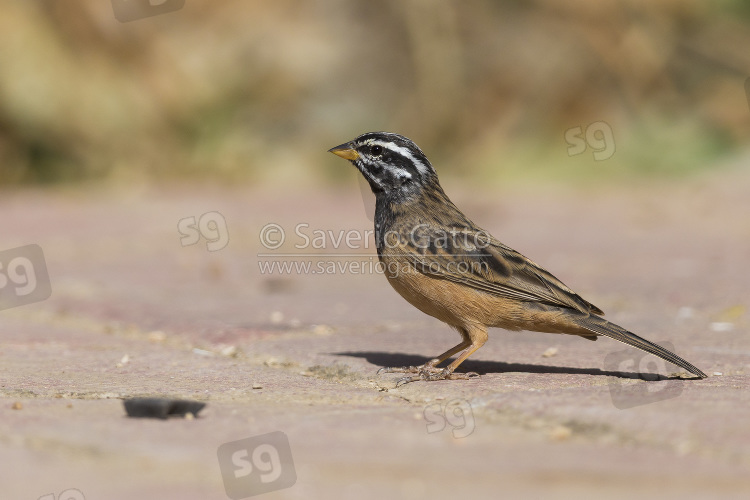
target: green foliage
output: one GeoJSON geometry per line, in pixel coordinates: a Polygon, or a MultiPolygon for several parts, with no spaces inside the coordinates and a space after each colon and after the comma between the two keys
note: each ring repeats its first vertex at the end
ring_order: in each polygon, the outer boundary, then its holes
{"type": "Polygon", "coordinates": [[[750,11],[747,2],[726,0],[708,7],[702,2],[645,3],[585,1],[570,3],[497,2],[490,0],[444,1],[438,10],[429,2],[352,0],[334,7],[321,3],[286,0],[278,2],[214,2],[201,5],[189,2],[180,11],[122,24],[113,17],[110,2],[8,2],[0,22],[0,175],[2,184],[72,183],[94,179],[211,179],[230,182],[333,181],[346,175],[325,149],[369,130],[390,130],[410,136],[444,169],[492,180],[504,177],[560,179],[687,174],[747,145],[750,115],[743,85],[749,63],[750,11]],[[611,124],[618,151],[607,161],[594,161],[590,152],[568,157],[565,130],[601,121],[611,124]]]}

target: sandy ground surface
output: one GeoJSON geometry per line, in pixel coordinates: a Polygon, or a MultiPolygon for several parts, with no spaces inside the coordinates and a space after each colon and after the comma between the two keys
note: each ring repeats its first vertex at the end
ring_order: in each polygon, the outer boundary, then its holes
{"type": "MultiPolygon", "coordinates": [[[[643,382],[636,374],[655,367],[666,376],[678,370],[606,338],[595,342],[548,334],[491,330],[489,342],[461,367],[482,374],[479,379],[395,385],[398,374],[375,374],[383,366],[420,364],[458,342],[458,334],[404,302],[370,266],[374,253],[372,243],[336,241],[342,231],[363,234],[371,229],[355,179],[338,189],[287,195],[247,189],[146,189],[136,193],[14,192],[0,196],[0,264],[10,273],[9,250],[36,243],[42,248],[52,292],[48,299],[0,310],[0,497],[11,499],[215,499],[248,497],[279,498],[745,498],[750,488],[750,314],[746,309],[750,295],[750,174],[737,170],[674,183],[664,182],[613,188],[516,188],[478,195],[461,189],[459,180],[443,184],[460,207],[504,242],[537,261],[607,313],[609,318],[652,340],[665,343],[710,375],[708,379],[643,382]],[[145,394],[207,401],[198,419],[127,419],[121,399],[145,394]],[[217,227],[222,235],[210,252],[205,237],[193,245],[181,220],[216,211],[226,223],[227,242],[221,220],[206,218],[204,237],[217,227]],[[314,268],[262,274],[263,262],[309,262],[314,268]],[[286,231],[286,242],[276,250],[262,246],[259,236],[278,242],[279,230],[272,223],[286,231]]],[[[23,280],[17,271],[6,283],[6,294],[23,280]]],[[[35,271],[42,263],[29,253],[35,271]]]]}

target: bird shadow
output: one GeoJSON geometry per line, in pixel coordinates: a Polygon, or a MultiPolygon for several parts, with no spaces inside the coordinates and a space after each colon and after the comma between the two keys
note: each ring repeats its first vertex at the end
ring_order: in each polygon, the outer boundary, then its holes
{"type": "MultiPolygon", "coordinates": [[[[679,379],[681,377],[670,377],[659,374],[602,370],[597,368],[580,368],[503,362],[478,360],[468,360],[460,365],[460,372],[475,372],[481,375],[491,373],[519,372],[549,374],[559,373],[564,374],[577,374],[603,376],[609,376],[628,379],[644,379],[652,381],[679,379]]],[[[418,355],[372,351],[363,351],[357,352],[348,351],[331,353],[332,355],[362,358],[375,365],[385,367],[419,366],[427,362],[432,358],[418,355]]]]}

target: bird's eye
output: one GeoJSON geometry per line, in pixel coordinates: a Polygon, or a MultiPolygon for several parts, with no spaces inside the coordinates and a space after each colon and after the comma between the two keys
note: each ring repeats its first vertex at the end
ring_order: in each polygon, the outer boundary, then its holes
{"type": "Polygon", "coordinates": [[[383,149],[382,146],[377,145],[373,145],[371,149],[371,154],[374,156],[379,156],[383,153],[383,149]]]}

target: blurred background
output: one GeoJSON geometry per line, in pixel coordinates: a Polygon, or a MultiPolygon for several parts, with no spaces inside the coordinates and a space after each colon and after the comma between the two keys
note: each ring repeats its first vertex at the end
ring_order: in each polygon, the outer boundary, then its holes
{"type": "MultiPolygon", "coordinates": [[[[409,136],[425,150],[442,175],[458,175],[487,186],[502,182],[545,179],[554,182],[681,176],[719,167],[725,159],[745,155],[750,136],[750,102],[744,86],[750,72],[750,3],[743,0],[602,1],[386,0],[187,1],[175,11],[151,17],[149,0],[4,0],[0,24],[0,182],[3,186],[98,183],[128,186],[141,183],[206,182],[288,186],[327,185],[352,174],[325,150],[368,130],[389,130],[409,136]],[[115,18],[116,3],[139,9],[145,17],[124,23],[115,18]],[[595,158],[596,149],[606,149],[606,159],[595,158]]],[[[163,6],[173,0],[150,1],[163,6]]]]}

